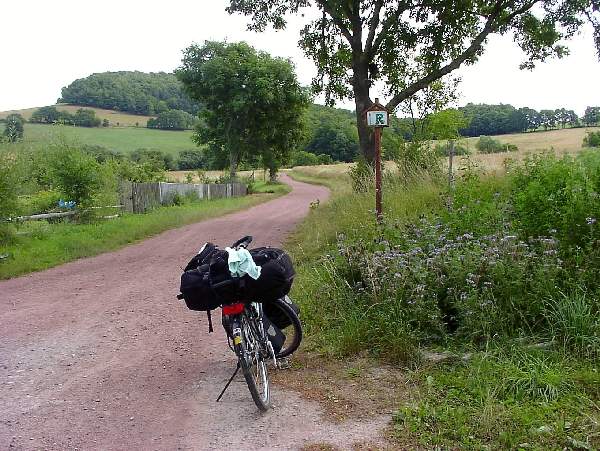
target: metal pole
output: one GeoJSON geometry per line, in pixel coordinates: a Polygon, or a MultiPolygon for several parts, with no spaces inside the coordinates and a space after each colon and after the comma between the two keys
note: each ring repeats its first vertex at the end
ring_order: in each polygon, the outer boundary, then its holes
{"type": "Polygon", "coordinates": [[[382,212],[382,186],[381,163],[381,127],[375,127],[375,177],[376,199],[376,212],[377,220],[381,221],[383,217],[382,212]]]}

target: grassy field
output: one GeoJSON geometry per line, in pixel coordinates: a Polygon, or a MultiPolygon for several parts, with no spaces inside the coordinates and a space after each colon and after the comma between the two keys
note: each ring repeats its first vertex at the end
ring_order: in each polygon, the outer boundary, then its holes
{"type": "MultiPolygon", "coordinates": [[[[54,106],[60,111],[66,111],[73,114],[80,108],[90,109],[96,111],[96,116],[103,120],[104,119],[108,119],[111,126],[117,126],[117,122],[120,127],[135,127],[137,122],[140,127],[145,127],[147,122],[152,116],[135,115],[123,112],[85,106],[66,104],[58,104],[54,106]]],[[[21,114],[28,121],[35,110],[36,111],[40,107],[34,107],[32,108],[0,112],[0,119],[5,118],[7,115],[15,113],[21,114]]]]}
{"type": "Polygon", "coordinates": [[[95,255],[122,247],[169,229],[219,216],[253,206],[289,192],[288,185],[260,183],[254,189],[259,193],[237,198],[192,202],[179,206],[161,207],[144,214],[127,214],[115,219],[106,220],[89,224],[79,224],[66,222],[51,224],[45,221],[26,222],[19,227],[18,234],[10,245],[0,246],[0,254],[8,254],[9,258],[0,260],[0,279],[6,279],[31,272],[45,269],[80,258],[95,255]]]}
{"type": "Polygon", "coordinates": [[[176,157],[181,150],[198,148],[191,140],[192,131],[167,131],[151,129],[142,127],[104,128],[91,128],[60,125],[32,124],[25,123],[24,138],[25,143],[45,143],[62,136],[72,142],[90,145],[99,145],[107,148],[125,153],[129,153],[139,148],[156,149],[169,153],[176,157]]]}

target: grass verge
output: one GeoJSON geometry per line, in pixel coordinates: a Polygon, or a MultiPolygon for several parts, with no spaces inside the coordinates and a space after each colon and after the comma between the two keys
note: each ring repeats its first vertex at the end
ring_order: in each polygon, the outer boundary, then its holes
{"type": "Polygon", "coordinates": [[[9,254],[8,258],[0,259],[0,279],[6,279],[20,275],[53,267],[79,258],[92,256],[119,248],[169,229],[238,211],[262,203],[289,192],[289,187],[282,184],[268,184],[260,182],[254,188],[257,194],[236,198],[187,203],[179,206],[161,207],[148,213],[139,215],[127,214],[118,218],[89,224],[59,223],[51,224],[45,221],[30,222],[22,225],[12,244],[0,248],[0,254],[9,254]]]}
{"type": "MultiPolygon", "coordinates": [[[[322,179],[329,176],[299,169],[290,174],[298,180],[329,185],[333,191],[332,200],[313,210],[288,243],[298,268],[292,296],[300,305],[307,338],[295,367],[294,384],[286,380],[281,383],[321,403],[334,418],[359,417],[365,409],[373,414],[394,411],[388,436],[391,449],[569,449],[588,450],[600,448],[600,369],[597,357],[598,342],[597,297],[592,284],[586,290],[543,296],[547,281],[554,283],[551,263],[557,252],[570,252],[566,239],[545,240],[539,254],[531,241],[522,261],[512,246],[525,246],[512,235],[511,224],[504,223],[504,201],[512,196],[508,179],[471,180],[454,198],[455,206],[473,205],[446,216],[446,193],[434,184],[423,183],[407,190],[395,186],[384,191],[386,224],[381,227],[374,221],[372,193],[356,194],[336,181],[322,179]],[[455,305],[466,310],[460,326],[475,333],[453,336],[442,330],[437,339],[430,325],[439,321],[437,303],[419,304],[422,295],[439,295],[441,287],[454,277],[453,286],[472,290],[457,297],[455,305]],[[447,218],[450,232],[469,226],[476,238],[464,234],[459,241],[447,242],[446,230],[427,220],[435,216],[447,218]],[[393,382],[384,399],[373,394],[373,387],[383,386],[376,377],[385,367],[393,382]],[[410,257],[407,273],[387,272],[386,256],[394,263],[410,257]],[[497,225],[508,228],[506,237],[497,235],[501,246],[488,245],[484,236],[495,242],[492,232],[497,225]],[[497,273],[487,271],[485,249],[501,262],[497,273]],[[445,261],[438,279],[417,279],[445,261]],[[517,304],[523,290],[529,297],[529,307],[517,304]],[[410,277],[416,278],[415,292],[401,291],[412,283],[410,277]],[[366,354],[370,358],[359,364],[347,364],[366,354]],[[410,255],[403,250],[407,244],[419,250],[410,255]],[[515,311],[513,319],[502,311],[506,299],[506,312],[515,311]],[[404,300],[416,300],[417,304],[403,305],[404,300]],[[521,263],[525,269],[520,280],[521,263]],[[360,268],[351,265],[354,258],[360,268]]],[[[594,270],[581,256],[575,273],[565,264],[556,274],[570,274],[575,285],[585,283],[585,272],[594,270]]],[[[522,228],[526,226],[530,210],[519,211],[519,203],[511,211],[522,228]]],[[[583,214],[583,224],[592,229],[596,216],[583,214]]],[[[551,186],[564,171],[551,172],[551,186]]],[[[534,167],[545,175],[544,164],[534,167]]],[[[585,192],[578,184],[572,193],[585,192]]],[[[535,193],[544,192],[537,183],[535,193]]],[[[550,160],[549,169],[558,167],[550,160]]]]}

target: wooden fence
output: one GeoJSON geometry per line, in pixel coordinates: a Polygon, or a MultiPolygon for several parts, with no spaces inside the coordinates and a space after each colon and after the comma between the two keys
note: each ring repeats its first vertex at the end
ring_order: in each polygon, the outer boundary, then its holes
{"type": "Polygon", "coordinates": [[[148,210],[160,205],[171,205],[175,196],[194,196],[200,199],[211,199],[237,197],[247,195],[247,190],[246,185],[239,183],[217,184],[200,184],[166,183],[162,182],[148,183],[121,182],[119,191],[124,211],[136,213],[143,213],[148,210]]]}

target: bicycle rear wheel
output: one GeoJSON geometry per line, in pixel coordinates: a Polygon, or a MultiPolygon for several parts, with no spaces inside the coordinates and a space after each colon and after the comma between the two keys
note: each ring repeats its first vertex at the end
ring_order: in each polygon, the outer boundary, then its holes
{"type": "Polygon", "coordinates": [[[300,320],[296,312],[285,299],[277,299],[277,300],[269,302],[269,312],[277,318],[283,318],[283,322],[289,325],[282,329],[282,331],[286,337],[285,341],[280,351],[276,355],[277,358],[287,357],[297,350],[303,337],[303,332],[300,320]]]}
{"type": "Polygon", "coordinates": [[[244,348],[240,358],[240,363],[242,371],[252,397],[257,407],[262,411],[267,411],[270,407],[270,387],[266,359],[269,352],[265,347],[266,340],[257,319],[243,314],[241,321],[241,331],[243,339],[242,344],[244,348]]]}

